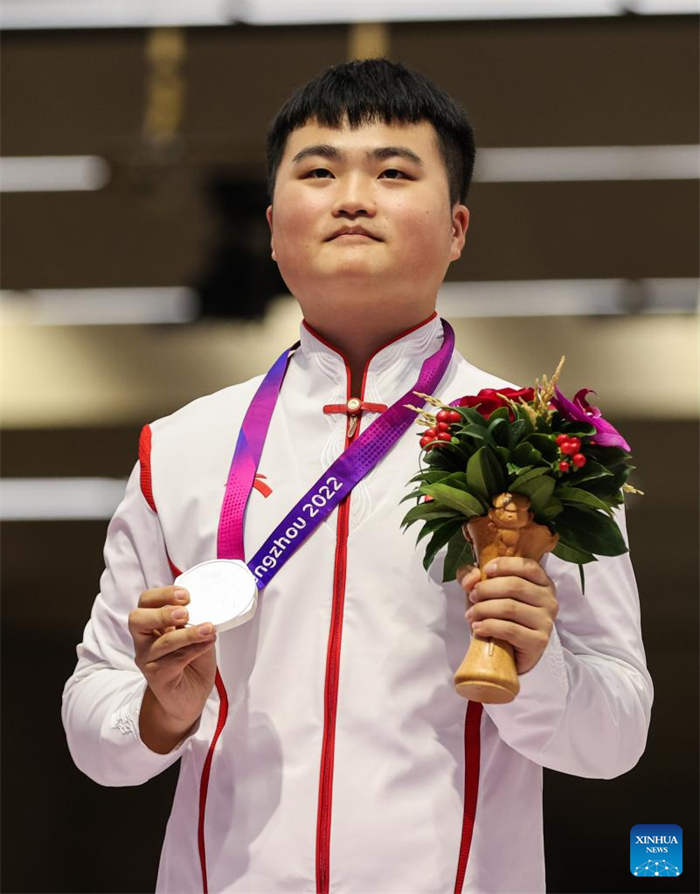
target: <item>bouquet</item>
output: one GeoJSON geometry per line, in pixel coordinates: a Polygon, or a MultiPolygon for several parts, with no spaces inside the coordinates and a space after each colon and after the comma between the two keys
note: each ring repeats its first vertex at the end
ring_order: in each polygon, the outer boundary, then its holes
{"type": "MultiPolygon", "coordinates": [[[[409,481],[415,487],[403,500],[417,500],[401,522],[404,530],[416,522],[423,523],[417,541],[428,538],[423,563],[426,571],[441,548],[447,546],[442,581],[454,580],[460,565],[477,563],[481,569],[498,555],[516,555],[540,560],[547,551],[580,567],[582,592],[585,588],[583,566],[602,556],[616,556],[628,551],[612,510],[623,503],[623,492],[642,493],[627,482],[632,469],[630,447],[618,431],[586,400],[591,389],[580,389],[570,402],[557,387],[564,357],[550,380],[545,375],[530,388],[485,389],[447,405],[430,395],[418,394],[435,412],[412,407],[418,414],[418,423],[426,428],[420,440],[423,461],[419,472],[409,481]]],[[[491,669],[480,671],[482,680],[464,679],[465,664],[469,664],[469,653],[456,677],[458,692],[476,701],[508,701],[519,691],[511,645],[489,639],[484,655],[491,669]],[[507,690],[501,692],[503,672],[508,674],[507,690]]],[[[483,648],[475,635],[471,647],[483,648]]]]}

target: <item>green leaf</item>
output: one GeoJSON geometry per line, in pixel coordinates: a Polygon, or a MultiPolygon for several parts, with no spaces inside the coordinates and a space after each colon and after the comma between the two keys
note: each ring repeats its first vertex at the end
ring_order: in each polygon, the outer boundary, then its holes
{"type": "Polygon", "coordinates": [[[543,513],[553,494],[555,486],[555,480],[547,474],[531,479],[520,485],[517,491],[511,486],[511,492],[517,492],[529,497],[533,511],[537,516],[543,513]]]}
{"type": "Polygon", "coordinates": [[[454,449],[452,444],[444,442],[438,447],[431,449],[427,454],[424,461],[431,469],[443,471],[449,473],[453,471],[463,470],[464,466],[464,459],[459,451],[454,449]]]}
{"type": "Polygon", "coordinates": [[[510,454],[510,448],[503,446],[495,446],[495,452],[501,459],[504,465],[507,465],[510,454]]]}
{"type": "Polygon", "coordinates": [[[475,424],[485,428],[487,424],[486,419],[476,410],[472,408],[456,406],[452,408],[462,415],[466,422],[475,424]]]}
{"type": "Polygon", "coordinates": [[[463,518],[453,512],[450,517],[436,517],[425,520],[424,524],[416,540],[416,545],[422,540],[434,533],[445,525],[454,525],[456,521],[460,525],[465,522],[463,518]]]}
{"type": "Polygon", "coordinates": [[[588,552],[571,546],[564,543],[560,540],[552,551],[554,555],[564,561],[576,563],[580,565],[592,562],[597,560],[595,556],[588,552]]]}
{"type": "Polygon", "coordinates": [[[426,548],[423,565],[427,572],[438,551],[451,539],[454,534],[459,532],[461,537],[461,527],[463,523],[462,519],[445,523],[436,529],[426,548]]]}
{"type": "Polygon", "coordinates": [[[446,477],[440,479],[440,483],[452,487],[456,487],[462,489],[467,489],[467,477],[464,471],[450,472],[446,477]]]}
{"type": "Polygon", "coordinates": [[[570,546],[596,555],[609,556],[618,556],[628,551],[623,538],[615,522],[607,516],[599,512],[582,507],[575,507],[568,505],[560,515],[554,520],[553,525],[563,541],[570,546]]]}
{"type": "Polygon", "coordinates": [[[510,415],[509,408],[505,406],[498,408],[491,413],[488,420],[489,424],[489,429],[491,429],[494,422],[501,420],[508,422],[510,415]]]}
{"type": "Polygon", "coordinates": [[[427,493],[445,506],[463,513],[468,518],[485,514],[488,509],[477,496],[439,482],[425,488],[427,493]]]}
{"type": "Polygon", "coordinates": [[[483,447],[474,454],[467,463],[466,474],[467,483],[471,491],[477,493],[486,503],[490,505],[491,497],[502,492],[506,485],[506,478],[503,467],[500,461],[489,447],[483,447]]]}
{"type": "Polygon", "coordinates": [[[468,459],[479,447],[479,441],[469,438],[461,439],[453,435],[453,440],[446,445],[451,451],[455,457],[461,459],[463,468],[465,466],[468,459]]]}
{"type": "Polygon", "coordinates": [[[620,505],[622,498],[620,490],[623,482],[619,482],[614,476],[601,478],[587,482],[579,483],[578,489],[584,490],[613,505],[620,505]]]}
{"type": "Polygon", "coordinates": [[[541,466],[534,467],[530,466],[529,467],[525,467],[511,483],[508,487],[511,492],[517,492],[520,486],[533,479],[548,473],[550,471],[547,467],[541,466]]]}
{"type": "Polygon", "coordinates": [[[529,415],[524,406],[519,406],[517,410],[517,420],[515,424],[522,423],[525,434],[522,436],[525,437],[534,431],[534,427],[529,415]]]}
{"type": "Polygon", "coordinates": [[[562,502],[554,496],[552,496],[547,504],[541,512],[535,514],[535,518],[538,523],[544,524],[548,524],[558,515],[564,510],[564,506],[562,502]]]}
{"type": "Polygon", "coordinates": [[[469,424],[461,429],[458,436],[461,438],[470,437],[480,441],[485,441],[489,442],[493,439],[491,439],[485,426],[480,426],[473,424],[469,424]]]}
{"type": "Polygon", "coordinates": [[[475,559],[470,542],[465,539],[461,529],[452,536],[448,543],[447,553],[444,561],[443,570],[443,582],[455,581],[457,569],[462,565],[467,564],[475,564],[475,559]]]}
{"type": "Polygon", "coordinates": [[[564,485],[557,488],[555,492],[558,499],[567,504],[577,504],[589,507],[594,510],[601,510],[612,517],[612,511],[608,503],[591,493],[583,489],[564,485]]]}
{"type": "Polygon", "coordinates": [[[579,472],[569,475],[566,482],[574,486],[579,486],[582,482],[586,482],[601,478],[612,477],[612,473],[602,465],[594,461],[589,461],[579,472]]]}
{"type": "Polygon", "coordinates": [[[511,449],[525,436],[531,433],[532,429],[529,420],[517,419],[514,423],[509,426],[509,431],[510,445],[511,449]]]}
{"type": "Polygon", "coordinates": [[[401,526],[406,528],[418,521],[425,521],[430,519],[443,518],[451,518],[455,516],[455,510],[434,502],[429,501],[423,502],[409,510],[402,521],[401,526]]]}
{"type": "Polygon", "coordinates": [[[419,481],[423,483],[432,483],[448,475],[448,471],[440,469],[427,469],[419,472],[410,479],[408,483],[411,483],[419,481]]]}
{"type": "Polygon", "coordinates": [[[527,442],[537,449],[546,460],[551,463],[555,461],[559,454],[559,449],[553,438],[546,434],[534,433],[528,437],[527,442]]]}
{"type": "Polygon", "coordinates": [[[629,460],[631,454],[621,448],[615,447],[607,447],[596,445],[591,445],[590,443],[585,446],[587,456],[596,460],[607,467],[629,460]]]}
{"type": "Polygon", "coordinates": [[[513,450],[511,454],[511,460],[521,466],[533,465],[547,465],[541,453],[530,444],[528,440],[523,440],[513,450]]]}
{"type": "Polygon", "coordinates": [[[502,418],[498,418],[488,426],[488,431],[495,443],[502,447],[509,448],[510,444],[509,431],[510,427],[508,421],[502,418]]]}
{"type": "Polygon", "coordinates": [[[558,412],[555,412],[551,421],[551,427],[554,432],[567,434],[570,437],[577,436],[581,438],[588,437],[595,435],[597,431],[594,425],[578,420],[570,420],[558,412]]]}

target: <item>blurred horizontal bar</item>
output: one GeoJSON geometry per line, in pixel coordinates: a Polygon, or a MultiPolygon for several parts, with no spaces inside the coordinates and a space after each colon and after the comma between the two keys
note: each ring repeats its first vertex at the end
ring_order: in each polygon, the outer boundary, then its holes
{"type": "Polygon", "coordinates": [[[233,3],[228,0],[120,0],[108,3],[103,0],[4,0],[0,16],[0,27],[14,29],[121,27],[145,27],[175,25],[209,26],[230,24],[234,20],[233,3]]]}
{"type": "Polygon", "coordinates": [[[4,0],[0,16],[0,27],[10,29],[182,26],[224,25],[239,22],[263,25],[368,22],[491,19],[565,18],[623,15],[629,13],[662,15],[699,13],[699,0],[535,0],[438,0],[427,6],[423,0],[385,0],[380,5],[374,0],[356,0],[352,5],[323,3],[318,0],[125,0],[108,4],[101,0],[4,0]]]}
{"type": "Polygon", "coordinates": [[[124,495],[126,481],[117,479],[87,478],[10,478],[0,479],[0,520],[4,521],[93,519],[97,520],[110,519],[124,495]]]}
{"type": "Polygon", "coordinates": [[[699,280],[695,278],[640,279],[636,280],[613,279],[465,282],[444,282],[438,294],[437,311],[446,318],[552,316],[581,316],[642,314],[697,313],[699,280]]]}
{"type": "Polygon", "coordinates": [[[485,148],[477,151],[474,179],[480,182],[518,182],[571,181],[695,179],[700,178],[700,145],[670,145],[666,146],[620,146],[485,148]]]}
{"type": "Polygon", "coordinates": [[[322,3],[314,0],[242,0],[234,5],[240,10],[237,18],[249,24],[263,25],[359,22],[425,21],[446,20],[554,18],[560,19],[595,16],[616,16],[628,13],[653,14],[695,13],[700,11],[700,4],[695,0],[660,0],[644,2],[609,0],[438,0],[428,5],[422,0],[383,0],[382,4],[373,0],[355,0],[351,5],[322,3]]]}
{"type": "Polygon", "coordinates": [[[45,289],[22,291],[0,291],[0,311],[3,323],[49,326],[114,325],[128,325],[189,322],[197,318],[199,305],[196,293],[188,287],[138,287],[128,288],[45,289]]]}
{"type": "Polygon", "coordinates": [[[5,156],[0,159],[0,192],[27,192],[92,191],[102,189],[110,180],[110,167],[106,160],[97,156],[5,156]]]}
{"type": "MultiPolygon", "coordinates": [[[[474,175],[476,182],[517,182],[574,181],[700,179],[700,145],[670,145],[661,146],[520,147],[508,148],[484,148],[478,150],[474,175]]],[[[0,192],[47,192],[100,190],[110,181],[110,166],[106,160],[96,156],[8,156],[0,158],[0,192]]]]}
{"type": "MultiPolygon", "coordinates": [[[[699,279],[693,278],[652,278],[637,280],[613,279],[568,279],[444,282],[438,295],[438,310],[449,317],[544,316],[697,313],[699,279]]],[[[187,287],[154,287],[150,288],[108,288],[37,290],[22,292],[0,291],[0,313],[3,324],[39,326],[138,325],[191,322],[198,317],[198,301],[196,293],[187,287]]]]}

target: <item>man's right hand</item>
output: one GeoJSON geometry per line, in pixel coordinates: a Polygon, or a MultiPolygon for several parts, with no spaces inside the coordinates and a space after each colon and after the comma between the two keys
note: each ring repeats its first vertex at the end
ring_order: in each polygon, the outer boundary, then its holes
{"type": "Polygon", "coordinates": [[[189,601],[189,595],[185,589],[170,586],[147,590],[140,594],[138,608],[129,614],[128,625],[135,647],[135,662],[148,682],[141,709],[139,721],[141,740],[153,751],[164,754],[172,750],[192,728],[200,716],[214,683],[216,668],[215,644],[216,632],[212,624],[203,624],[196,627],[185,627],[188,616],[185,606],[189,601]]]}

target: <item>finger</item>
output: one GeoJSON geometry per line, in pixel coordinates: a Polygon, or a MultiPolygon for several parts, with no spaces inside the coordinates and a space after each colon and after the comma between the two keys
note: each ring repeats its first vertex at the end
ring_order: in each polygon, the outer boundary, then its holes
{"type": "Polygon", "coordinates": [[[173,586],[154,588],[145,591],[140,594],[138,605],[141,608],[158,608],[170,604],[178,604],[182,605],[187,604],[190,600],[189,594],[187,590],[181,587],[177,587],[173,586]]]}
{"type": "Polygon", "coordinates": [[[549,616],[540,608],[515,600],[506,598],[489,600],[478,603],[470,607],[465,616],[470,623],[476,623],[490,619],[497,619],[514,622],[534,630],[547,628],[549,623],[549,616]]]}
{"type": "Polygon", "coordinates": [[[464,565],[457,569],[457,580],[464,590],[469,593],[473,587],[481,578],[481,574],[479,569],[472,565],[464,565]]]}
{"type": "Polygon", "coordinates": [[[160,636],[169,628],[181,628],[186,624],[188,617],[187,609],[181,606],[167,605],[161,608],[153,609],[145,609],[141,608],[133,610],[128,616],[128,628],[135,641],[139,638],[151,637],[155,634],[160,636]]]}
{"type": "Polygon", "coordinates": [[[456,578],[457,582],[461,584],[463,578],[471,573],[475,570],[475,566],[472,564],[463,564],[458,567],[456,571],[456,578]]]}
{"type": "Polygon", "coordinates": [[[151,679],[157,678],[161,685],[169,679],[178,677],[186,666],[202,655],[215,647],[215,638],[207,641],[192,643],[164,656],[159,659],[147,662],[144,667],[151,679]]]}
{"type": "Polygon", "coordinates": [[[534,630],[516,623],[499,619],[489,619],[473,624],[473,633],[481,638],[495,638],[508,642],[517,649],[523,651],[535,651],[543,649],[549,640],[549,634],[542,630],[534,630]]]}
{"type": "Polygon", "coordinates": [[[557,601],[552,587],[535,584],[528,580],[520,577],[513,576],[511,577],[498,577],[479,582],[473,587],[469,596],[469,601],[474,604],[480,601],[492,599],[511,598],[537,606],[549,606],[557,601]]]}
{"type": "Polygon", "coordinates": [[[154,640],[141,657],[141,661],[144,665],[149,664],[190,645],[203,642],[210,644],[216,639],[216,631],[211,623],[207,623],[194,627],[188,627],[167,633],[154,640]]]}
{"type": "Polygon", "coordinates": [[[488,579],[500,576],[518,576],[540,585],[545,585],[551,582],[541,565],[536,560],[517,557],[500,557],[487,564],[484,570],[488,579]]]}

